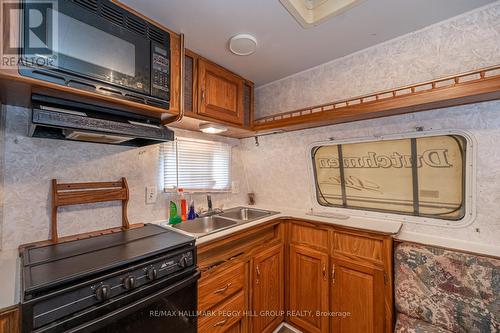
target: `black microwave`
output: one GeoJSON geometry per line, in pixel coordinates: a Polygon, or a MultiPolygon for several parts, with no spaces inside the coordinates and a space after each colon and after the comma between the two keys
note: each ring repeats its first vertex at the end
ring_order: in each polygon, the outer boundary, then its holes
{"type": "Polygon", "coordinates": [[[168,109],[170,105],[170,34],[109,0],[24,0],[23,5],[21,25],[21,53],[19,71],[21,75],[75,88],[89,90],[97,93],[168,109]]]}

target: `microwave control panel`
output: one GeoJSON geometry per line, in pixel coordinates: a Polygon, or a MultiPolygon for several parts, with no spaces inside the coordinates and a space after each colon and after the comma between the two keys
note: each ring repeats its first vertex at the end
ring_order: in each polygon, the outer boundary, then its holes
{"type": "Polygon", "coordinates": [[[170,69],[169,50],[166,49],[157,45],[153,45],[152,50],[152,73],[151,77],[152,83],[152,95],[159,98],[168,100],[170,95],[169,84],[170,86],[170,69]]]}

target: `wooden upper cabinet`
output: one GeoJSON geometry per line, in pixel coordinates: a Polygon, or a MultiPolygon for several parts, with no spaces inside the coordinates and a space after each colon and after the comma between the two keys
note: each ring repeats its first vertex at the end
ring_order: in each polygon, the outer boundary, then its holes
{"type": "Polygon", "coordinates": [[[229,130],[222,135],[230,137],[243,138],[252,133],[251,128],[253,123],[254,105],[254,84],[250,81],[237,75],[186,48],[185,52],[184,91],[184,106],[185,116],[183,120],[171,126],[194,131],[199,131],[199,125],[205,122],[224,124],[229,130]]]}
{"type": "Polygon", "coordinates": [[[383,268],[360,265],[348,260],[333,259],[333,273],[332,281],[333,285],[332,300],[332,311],[338,312],[347,314],[344,316],[334,316],[332,320],[333,324],[333,332],[368,333],[380,333],[384,331],[384,277],[383,268]]]}
{"type": "Polygon", "coordinates": [[[253,299],[253,312],[258,315],[252,318],[252,333],[271,333],[283,321],[284,317],[281,313],[284,309],[284,255],[283,244],[278,244],[265,250],[253,258],[253,277],[252,281],[253,299]]]}
{"type": "Polygon", "coordinates": [[[181,45],[180,36],[175,34],[171,34],[171,57],[170,62],[171,60],[170,95],[170,106],[169,111],[172,113],[179,113],[181,104],[180,105],[181,99],[180,90],[182,81],[181,74],[181,45]]]}
{"type": "Polygon", "coordinates": [[[287,318],[291,323],[308,332],[313,333],[324,333],[328,332],[329,321],[327,313],[329,309],[329,293],[328,264],[329,258],[328,254],[310,248],[302,245],[297,245],[291,244],[289,258],[290,264],[289,271],[289,310],[295,314],[287,318]],[[318,316],[316,311],[325,312],[323,316],[318,316]]]}
{"type": "Polygon", "coordinates": [[[218,66],[203,59],[199,59],[198,66],[198,113],[211,118],[243,126],[244,122],[244,107],[243,103],[244,99],[244,80],[241,78],[218,66]]]}

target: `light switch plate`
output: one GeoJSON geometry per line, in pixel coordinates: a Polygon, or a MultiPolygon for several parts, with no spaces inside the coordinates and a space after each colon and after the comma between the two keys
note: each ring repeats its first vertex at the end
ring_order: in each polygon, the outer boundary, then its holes
{"type": "Polygon", "coordinates": [[[157,201],[157,187],[155,186],[147,186],[146,189],[146,204],[155,204],[157,201]]]}

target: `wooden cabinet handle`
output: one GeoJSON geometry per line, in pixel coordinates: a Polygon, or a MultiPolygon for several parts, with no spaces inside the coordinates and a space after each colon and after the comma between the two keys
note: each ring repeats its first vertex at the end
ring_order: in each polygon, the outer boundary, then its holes
{"type": "Polygon", "coordinates": [[[325,280],[327,279],[326,272],[326,264],[324,264],[323,267],[322,272],[324,281],[325,280]]]}
{"type": "Polygon", "coordinates": [[[227,319],[220,321],[214,324],[213,327],[219,327],[225,325],[225,324],[227,321],[227,319]]]}
{"type": "Polygon", "coordinates": [[[257,276],[256,283],[259,284],[260,280],[260,276],[261,274],[259,266],[257,264],[256,268],[256,272],[257,276]]]}
{"type": "Polygon", "coordinates": [[[205,99],[205,91],[206,90],[202,89],[201,94],[201,100],[204,101],[205,99]]]}
{"type": "Polygon", "coordinates": [[[232,284],[233,283],[228,283],[226,286],[216,290],[212,293],[217,294],[223,293],[228,290],[228,289],[232,284]]]}
{"type": "Polygon", "coordinates": [[[331,272],[332,276],[332,284],[336,283],[335,282],[335,264],[332,264],[332,274],[331,272]]]}

